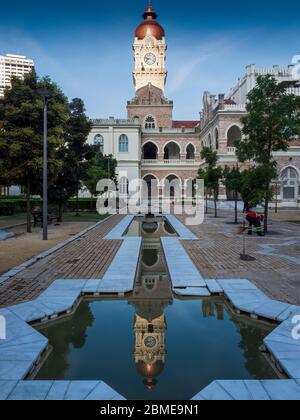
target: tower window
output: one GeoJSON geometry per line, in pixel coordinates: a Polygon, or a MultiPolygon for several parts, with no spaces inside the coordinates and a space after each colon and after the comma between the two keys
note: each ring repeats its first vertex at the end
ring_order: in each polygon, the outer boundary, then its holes
{"type": "Polygon", "coordinates": [[[128,153],[129,145],[129,143],[127,135],[124,135],[124,134],[119,137],[119,152],[122,153],[128,153]]]}
{"type": "Polygon", "coordinates": [[[156,127],[155,121],[154,117],[150,116],[148,116],[147,118],[146,116],[145,123],[145,129],[155,129],[156,127]]]}

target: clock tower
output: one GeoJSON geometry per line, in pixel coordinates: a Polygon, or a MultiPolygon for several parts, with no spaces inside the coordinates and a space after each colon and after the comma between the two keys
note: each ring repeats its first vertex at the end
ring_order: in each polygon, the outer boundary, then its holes
{"type": "Polygon", "coordinates": [[[135,32],[135,37],[133,46],[135,61],[135,68],[133,74],[134,82],[136,91],[150,84],[158,88],[163,92],[165,85],[167,76],[166,65],[166,54],[167,46],[165,38],[165,32],[163,28],[156,20],[158,16],[149,1],[149,5],[147,9],[143,14],[144,22],[138,26],[135,32]]]}
{"type": "Polygon", "coordinates": [[[152,6],[151,1],[149,1],[149,5],[143,15],[144,21],[136,28],[133,47],[134,52],[135,66],[133,74],[135,89],[135,98],[127,102],[128,119],[138,118],[143,129],[172,128],[172,122],[173,102],[164,97],[164,93],[167,76],[166,65],[166,55],[167,47],[164,28],[157,22],[157,15],[152,6]]]}

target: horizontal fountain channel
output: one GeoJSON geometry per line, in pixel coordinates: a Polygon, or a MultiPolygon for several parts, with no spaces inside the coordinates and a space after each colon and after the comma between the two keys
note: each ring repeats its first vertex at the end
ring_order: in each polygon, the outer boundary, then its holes
{"type": "Polygon", "coordinates": [[[142,244],[139,268],[134,291],[122,298],[83,299],[74,316],[42,325],[37,329],[48,338],[53,350],[41,367],[35,378],[39,380],[102,380],[126,398],[136,400],[183,400],[190,399],[214,380],[269,379],[279,378],[270,362],[259,349],[264,339],[274,328],[274,325],[236,316],[222,297],[196,298],[179,298],[173,294],[161,242],[162,237],[179,237],[165,217],[136,217],[124,233],[124,237],[142,237],[142,244]]]}

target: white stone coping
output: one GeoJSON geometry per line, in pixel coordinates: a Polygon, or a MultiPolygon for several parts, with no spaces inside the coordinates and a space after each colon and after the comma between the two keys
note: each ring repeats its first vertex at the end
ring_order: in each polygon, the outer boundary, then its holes
{"type": "Polygon", "coordinates": [[[132,222],[135,216],[133,215],[126,215],[107,235],[104,239],[109,240],[124,240],[124,236],[123,236],[126,230],[132,222]]]}
{"type": "Polygon", "coordinates": [[[0,277],[0,285],[21,272],[34,264],[38,261],[43,259],[61,249],[67,245],[81,237],[90,231],[96,228],[103,223],[110,219],[113,215],[106,218],[87,228],[77,234],[58,244],[47,251],[43,252],[27,261],[5,273],[0,277]]]}
{"type": "MultiPolygon", "coordinates": [[[[177,234],[179,239],[184,240],[199,240],[199,238],[195,235],[182,223],[173,215],[162,215],[157,212],[157,216],[163,216],[169,223],[173,228],[177,234]]],[[[124,235],[126,231],[132,222],[136,217],[143,217],[137,214],[138,215],[126,215],[108,234],[104,239],[109,240],[124,240],[124,235]]]]}
{"type": "MultiPolygon", "coordinates": [[[[33,369],[48,345],[48,340],[26,323],[34,321],[43,317],[52,317],[63,311],[71,310],[85,290],[97,291],[101,280],[57,280],[40,296],[34,301],[0,310],[0,314],[6,318],[8,338],[0,342],[0,375],[1,387],[0,398],[4,399],[18,397],[22,398],[23,384],[30,382],[21,382],[33,369]],[[12,394],[12,381],[15,381],[14,390],[17,383],[21,393],[12,394]]],[[[295,395],[296,380],[300,381],[299,361],[300,341],[293,340],[291,333],[293,314],[300,314],[300,307],[273,301],[266,296],[261,291],[258,295],[257,287],[247,280],[217,280],[225,295],[237,309],[243,305],[243,311],[252,314],[257,313],[252,303],[258,298],[258,309],[264,298],[266,313],[259,309],[260,315],[270,319],[286,319],[265,340],[265,345],[285,371],[294,381],[270,381],[265,385],[265,381],[250,381],[253,387],[260,387],[263,382],[264,387],[270,385],[271,389],[277,389],[278,393],[268,394],[270,398],[275,395],[283,397],[287,395],[295,395]],[[292,386],[295,394],[287,394],[292,386]],[[250,303],[247,310],[247,299],[250,303]],[[278,303],[284,306],[279,307],[278,303]]],[[[194,399],[224,398],[224,391],[220,391],[219,380],[216,387],[214,382],[208,391],[204,390],[194,399]]],[[[46,399],[41,396],[39,387],[35,385],[26,385],[27,392],[25,396],[29,399],[46,399]]],[[[65,395],[65,389],[63,383],[55,382],[56,391],[55,399],[63,399],[65,395]]],[[[43,387],[49,390],[44,394],[47,395],[54,382],[45,381],[43,387]]],[[[226,399],[234,399],[235,395],[225,393],[226,399]]],[[[78,382],[78,387],[85,386],[85,382],[78,382]]],[[[260,396],[254,393],[250,399],[260,396]]],[[[247,381],[236,381],[244,385],[247,381]]],[[[96,394],[95,398],[100,399],[100,394],[96,394]]]]}
{"type": "Polygon", "coordinates": [[[235,381],[215,381],[203,390],[192,399],[195,401],[261,401],[300,401],[300,381],[292,380],[249,380],[241,381],[237,380],[235,381]]]}
{"type": "Polygon", "coordinates": [[[173,289],[186,288],[206,288],[207,285],[201,274],[192,261],[183,247],[179,238],[171,237],[162,237],[161,239],[163,250],[165,257],[173,289]]]}
{"type": "Polygon", "coordinates": [[[101,381],[0,381],[0,400],[14,400],[18,401],[35,400],[43,400],[52,401],[64,400],[73,401],[84,400],[95,401],[108,400],[121,401],[126,399],[119,394],[105,383],[101,381]]]}
{"type": "Polygon", "coordinates": [[[170,224],[177,233],[180,239],[183,240],[189,240],[193,241],[195,240],[199,240],[199,238],[194,234],[182,223],[173,215],[168,214],[170,215],[165,215],[165,217],[170,224]]]}

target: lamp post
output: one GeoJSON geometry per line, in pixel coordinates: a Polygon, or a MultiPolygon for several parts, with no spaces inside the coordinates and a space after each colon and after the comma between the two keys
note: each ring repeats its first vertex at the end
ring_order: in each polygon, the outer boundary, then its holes
{"type": "Polygon", "coordinates": [[[43,240],[46,241],[48,240],[48,120],[47,122],[48,104],[49,99],[52,95],[51,96],[51,91],[47,88],[41,88],[37,90],[38,95],[42,98],[44,102],[43,115],[43,240]]]}

